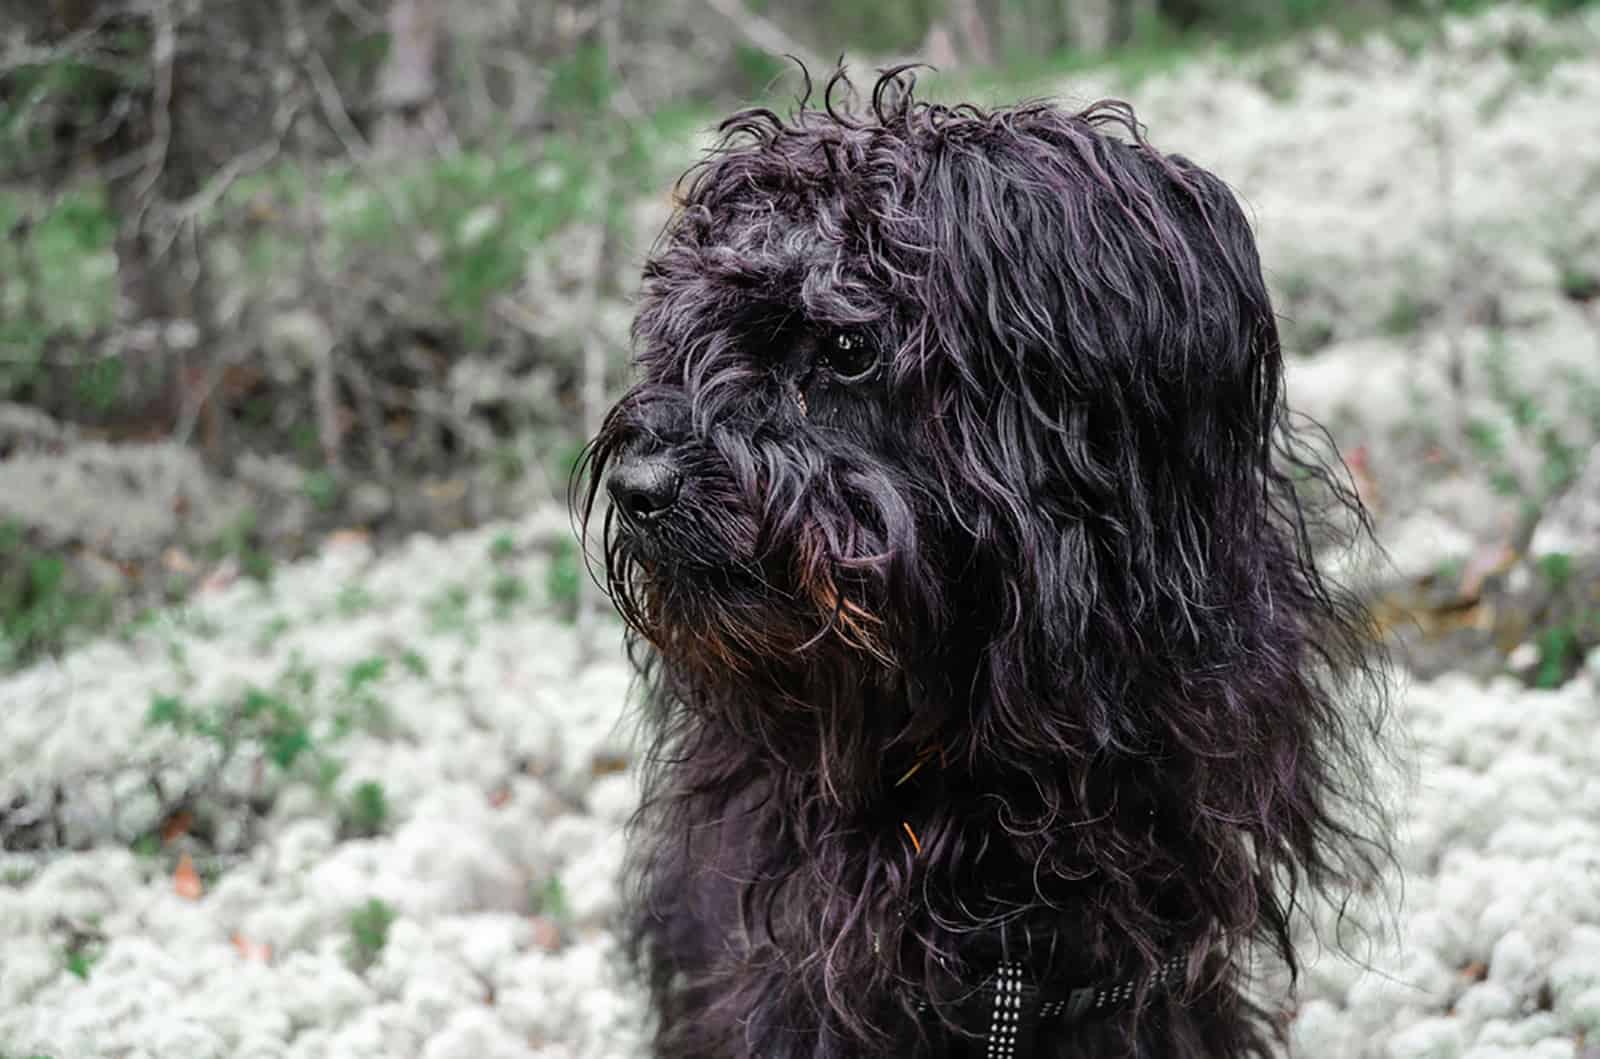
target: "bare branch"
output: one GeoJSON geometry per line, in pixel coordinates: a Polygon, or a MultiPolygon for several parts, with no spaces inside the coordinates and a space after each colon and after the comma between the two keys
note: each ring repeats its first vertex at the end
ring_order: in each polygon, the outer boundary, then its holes
{"type": "Polygon", "coordinates": [[[174,72],[177,47],[177,34],[169,2],[158,0],[153,6],[151,16],[154,23],[155,33],[151,57],[154,70],[154,88],[151,118],[153,127],[138,195],[142,198],[149,195],[159,181],[164,172],[172,138],[172,111],[174,72]]]}
{"type": "Polygon", "coordinates": [[[0,75],[23,69],[52,65],[70,60],[78,64],[126,78],[139,72],[139,67],[107,58],[93,50],[95,39],[116,11],[101,11],[89,25],[67,36],[55,44],[44,46],[29,45],[21,34],[14,35],[10,42],[0,54],[0,75]]]}
{"type": "Polygon", "coordinates": [[[371,157],[371,148],[351,118],[331,73],[319,52],[309,46],[299,58],[309,77],[325,117],[350,156],[364,166],[371,157]]]}
{"type": "Polygon", "coordinates": [[[438,12],[430,0],[391,0],[387,26],[391,43],[379,76],[377,102],[385,110],[419,111],[436,99],[435,58],[438,50],[439,30],[438,12]]]}
{"type": "Polygon", "coordinates": [[[384,430],[382,410],[370,378],[354,358],[342,358],[336,366],[337,371],[350,387],[355,398],[364,429],[368,437],[375,470],[384,482],[392,482],[394,471],[392,457],[384,440],[384,430]]]}
{"type": "Polygon", "coordinates": [[[365,32],[379,32],[385,29],[385,20],[383,16],[368,10],[354,0],[333,0],[333,6],[350,20],[353,25],[365,32]]]}
{"type": "Polygon", "coordinates": [[[618,60],[621,51],[620,30],[620,11],[607,18],[602,28],[607,62],[616,87],[610,95],[609,103],[613,109],[630,127],[645,129],[644,121],[646,114],[629,87],[618,60]]]}
{"type": "Polygon", "coordinates": [[[351,120],[333,77],[321,55],[315,49],[307,48],[302,59],[302,64],[309,76],[324,115],[350,156],[367,175],[384,199],[396,221],[403,224],[410,221],[410,212],[401,197],[395,192],[382,172],[374,165],[371,147],[351,120]]]}
{"type": "Polygon", "coordinates": [[[160,232],[152,241],[152,260],[158,260],[165,256],[177,238],[189,231],[222,200],[238,179],[265,168],[281,155],[284,141],[293,122],[303,105],[303,100],[290,97],[282,102],[274,116],[273,138],[230,160],[194,194],[183,200],[160,209],[160,232]]]}

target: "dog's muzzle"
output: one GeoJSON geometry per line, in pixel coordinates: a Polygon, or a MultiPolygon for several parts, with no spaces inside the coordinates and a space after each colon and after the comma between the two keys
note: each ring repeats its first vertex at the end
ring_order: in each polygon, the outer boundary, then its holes
{"type": "Polygon", "coordinates": [[[613,504],[623,518],[636,529],[643,529],[660,520],[675,505],[681,486],[681,476],[670,457],[662,452],[644,456],[624,456],[608,474],[605,486],[613,504]]]}

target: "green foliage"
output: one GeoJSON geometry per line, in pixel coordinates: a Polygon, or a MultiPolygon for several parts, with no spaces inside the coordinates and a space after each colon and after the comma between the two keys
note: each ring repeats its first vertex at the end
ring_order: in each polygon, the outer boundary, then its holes
{"type": "Polygon", "coordinates": [[[38,869],[36,865],[25,863],[13,863],[0,866],[0,886],[13,887],[19,887],[25,885],[36,876],[38,869]]]}
{"type": "Polygon", "coordinates": [[[356,663],[348,670],[346,677],[346,686],[348,691],[353,694],[381,679],[387,670],[388,660],[381,656],[375,656],[356,663]]]}
{"type": "Polygon", "coordinates": [[[431,631],[437,634],[468,632],[467,610],[471,595],[465,585],[457,583],[445,587],[424,603],[431,631]]]}
{"type": "MultiPolygon", "coordinates": [[[[814,0],[804,7],[808,35],[825,55],[832,56],[843,50],[877,53],[911,51],[925,38],[932,23],[943,7],[943,0],[890,0],[886,2],[862,3],[857,0],[814,0]]],[[[782,17],[795,9],[783,0],[746,0],[746,7],[759,14],[782,17]]],[[[1002,0],[1015,7],[1024,6],[1029,0],[1002,0]]]]}
{"type": "Polygon", "coordinates": [[[353,664],[347,672],[343,691],[336,702],[333,717],[333,735],[342,736],[357,728],[376,733],[386,732],[393,726],[389,708],[376,691],[376,685],[387,672],[389,660],[382,656],[374,656],[353,664]]]}
{"type": "Polygon", "coordinates": [[[386,945],[391,927],[397,915],[391,905],[375,897],[352,912],[349,918],[350,938],[346,946],[346,958],[352,969],[363,974],[377,959],[386,945]]]}
{"type": "Polygon", "coordinates": [[[533,884],[530,888],[530,914],[548,918],[558,923],[570,922],[571,916],[570,907],[560,877],[552,876],[542,882],[533,884]]]}
{"type": "Polygon", "coordinates": [[[601,205],[592,194],[595,157],[585,145],[552,137],[533,148],[517,145],[495,152],[469,151],[416,164],[392,179],[385,196],[361,184],[342,192],[333,179],[325,194],[352,207],[336,211],[333,233],[346,261],[364,253],[382,254],[397,245],[413,246],[419,231],[429,232],[442,248],[440,307],[476,343],[486,337],[486,309],[491,297],[511,290],[522,277],[529,252],[569,222],[596,215],[601,205]],[[402,203],[403,215],[395,215],[390,196],[402,203]]]}
{"type": "Polygon", "coordinates": [[[493,454],[494,463],[502,483],[511,484],[521,481],[527,472],[527,463],[523,453],[523,447],[515,441],[507,440],[495,446],[493,454]]]}
{"type": "Polygon", "coordinates": [[[518,605],[526,601],[529,595],[527,582],[519,575],[506,570],[495,575],[491,583],[490,594],[494,604],[496,616],[504,619],[518,605]]]}
{"type": "Polygon", "coordinates": [[[491,559],[498,568],[491,581],[489,592],[496,616],[502,619],[507,618],[513,609],[526,602],[530,594],[526,579],[511,566],[517,555],[516,542],[509,533],[501,533],[492,541],[489,549],[491,559]]]}
{"type": "Polygon", "coordinates": [[[576,543],[561,537],[552,548],[546,575],[546,592],[549,599],[562,608],[565,613],[572,614],[578,597],[583,573],[576,543]]]}
{"type": "MultiPolygon", "coordinates": [[[[1526,525],[1532,525],[1553,499],[1565,493],[1581,474],[1585,454],[1600,435],[1600,376],[1564,371],[1565,393],[1569,406],[1564,415],[1544,405],[1534,394],[1521,388],[1512,377],[1507,347],[1502,339],[1491,347],[1483,363],[1489,393],[1501,413],[1496,422],[1476,418],[1466,425],[1466,438],[1494,492],[1515,504],[1526,525]],[[1531,475],[1514,463],[1513,451],[1530,452],[1538,458],[1531,475]]],[[[1559,686],[1580,668],[1585,651],[1600,641],[1600,610],[1593,610],[1575,574],[1575,558],[1564,553],[1547,553],[1533,562],[1546,590],[1543,603],[1533,617],[1536,627],[1531,638],[1538,650],[1538,662],[1530,681],[1542,689],[1559,686]]]]}
{"type": "Polygon", "coordinates": [[[59,925],[67,935],[61,954],[64,969],[78,979],[86,981],[95,965],[103,956],[106,944],[105,936],[98,929],[99,916],[90,916],[87,925],[81,926],[63,922],[59,925]]]}
{"type": "Polygon", "coordinates": [[[316,779],[321,773],[321,763],[326,757],[313,734],[311,717],[290,699],[294,692],[308,693],[304,682],[294,679],[297,671],[292,667],[272,690],[250,687],[234,699],[211,705],[194,705],[175,695],[155,696],[145,716],[147,727],[168,729],[217,743],[225,760],[244,748],[252,749],[282,773],[316,779]],[[309,771],[299,767],[310,761],[309,771]]]}
{"type": "Polygon", "coordinates": [[[1486,7],[1494,0],[1390,0],[1382,4],[1351,4],[1343,0],[1165,0],[1159,5],[1163,18],[1185,32],[1200,32],[1241,44],[1262,43],[1325,25],[1347,33],[1361,32],[1387,20],[1431,20],[1445,14],[1466,14],[1486,7]]]}
{"type": "Polygon", "coordinates": [[[385,790],[381,783],[374,781],[364,781],[356,787],[341,813],[341,829],[344,834],[362,837],[371,837],[382,833],[388,821],[390,813],[385,790]]]}
{"type": "Polygon", "coordinates": [[[1539,652],[1539,663],[1533,678],[1534,686],[1547,689],[1560,686],[1582,660],[1582,644],[1576,632],[1571,625],[1562,623],[1541,630],[1536,640],[1539,652]]]}
{"type": "MultiPolygon", "coordinates": [[[[512,291],[525,275],[529,255],[563,228],[576,222],[618,223],[625,208],[647,189],[659,166],[657,147],[669,130],[676,133],[684,122],[683,108],[671,108],[635,122],[618,121],[608,106],[616,85],[611,63],[600,45],[586,43],[551,68],[546,103],[559,128],[530,143],[524,139],[482,143],[442,157],[410,161],[372,178],[366,170],[348,166],[325,172],[317,195],[327,206],[334,259],[352,268],[359,261],[390,256],[400,247],[408,256],[423,238],[439,248],[437,296],[441,313],[473,344],[483,344],[493,332],[492,299],[512,291]]],[[[286,186],[300,179],[286,169],[280,180],[286,186]]],[[[277,179],[253,188],[278,187],[277,179]]]]}
{"type": "Polygon", "coordinates": [[[259,760],[281,779],[303,782],[334,804],[343,833],[364,836],[380,833],[391,816],[384,787],[373,780],[357,784],[347,798],[337,799],[334,790],[345,765],[333,751],[339,740],[356,728],[381,734],[393,726],[388,709],[375,692],[389,670],[390,658],[375,655],[352,663],[339,683],[327,686],[319,698],[316,673],[295,661],[288,665],[268,688],[248,687],[235,696],[213,704],[197,704],[175,694],[154,696],[144,718],[148,727],[173,731],[216,744],[219,771],[233,759],[259,760]]]}
{"type": "Polygon", "coordinates": [[[615,89],[609,58],[605,48],[597,43],[590,42],[573,49],[569,55],[552,66],[546,98],[547,104],[557,113],[591,115],[605,108],[615,89]]]}
{"type": "Polygon", "coordinates": [[[0,522],[0,671],[12,669],[65,648],[76,635],[103,628],[112,616],[113,606],[110,598],[75,585],[64,556],[39,550],[28,543],[21,527],[11,522],[0,522]]]}
{"type": "MultiPolygon", "coordinates": [[[[24,193],[0,190],[0,399],[20,398],[37,379],[46,343],[55,336],[80,340],[111,321],[116,307],[115,257],[112,250],[114,227],[103,195],[94,188],[73,188],[48,199],[24,193]]],[[[80,396],[95,410],[105,410],[121,392],[121,362],[111,359],[87,363],[75,382],[80,396]]]]}
{"type": "Polygon", "coordinates": [[[351,618],[370,612],[375,604],[375,599],[369,590],[359,582],[351,582],[341,589],[335,601],[335,608],[340,617],[351,618]]]}
{"type": "Polygon", "coordinates": [[[408,648],[400,655],[400,661],[410,674],[419,678],[426,677],[429,671],[426,661],[415,649],[408,648]]]}
{"type": "Polygon", "coordinates": [[[1554,590],[1560,591],[1565,588],[1571,580],[1573,561],[1569,554],[1556,552],[1542,555],[1537,561],[1537,569],[1554,590]]]}
{"type": "Polygon", "coordinates": [[[120,359],[102,358],[83,366],[77,373],[74,382],[75,396],[93,411],[103,412],[111,408],[122,391],[123,363],[120,359]]]}
{"type": "Polygon", "coordinates": [[[292,627],[290,620],[282,615],[276,615],[264,624],[255,642],[256,650],[264,652],[272,649],[292,627]]]}
{"type": "Polygon", "coordinates": [[[117,62],[115,58],[147,55],[151,47],[151,29],[147,22],[128,20],[103,33],[97,61],[86,61],[77,54],[50,55],[47,61],[37,61],[8,69],[0,80],[0,101],[28,100],[49,106],[51,121],[40,122],[27,106],[0,108],[0,157],[7,150],[41,152],[48,146],[49,136],[63,134],[67,129],[91,130],[103,121],[105,107],[116,93],[149,88],[150,67],[137,61],[117,62]]]}
{"type": "Polygon", "coordinates": [[[1380,326],[1384,333],[1394,337],[1403,337],[1417,333],[1433,314],[1432,308],[1409,291],[1403,289],[1396,292],[1384,316],[1380,322],[1380,326]]]}
{"type": "Polygon", "coordinates": [[[741,94],[756,97],[767,94],[773,84],[794,70],[793,64],[761,49],[740,43],[734,50],[734,64],[738,71],[741,94]]]}
{"type": "Polygon", "coordinates": [[[1575,263],[1563,263],[1560,270],[1559,285],[1563,296],[1575,301],[1589,301],[1600,297],[1600,275],[1589,269],[1575,263]]]}
{"type": "Polygon", "coordinates": [[[1519,499],[1524,510],[1531,513],[1543,507],[1548,500],[1564,491],[1581,471],[1588,446],[1600,432],[1600,375],[1590,377],[1571,370],[1563,372],[1572,417],[1586,423],[1593,432],[1587,437],[1570,437],[1557,420],[1541,408],[1535,395],[1518,387],[1509,370],[1507,349],[1502,339],[1491,348],[1483,360],[1490,394],[1503,411],[1506,421],[1521,439],[1537,452],[1541,458],[1531,482],[1518,474],[1509,461],[1501,428],[1477,419],[1468,426],[1468,440],[1486,464],[1491,485],[1503,495],[1519,499]]]}
{"type": "Polygon", "coordinates": [[[63,958],[65,969],[75,977],[85,981],[89,978],[91,969],[101,956],[98,952],[79,947],[71,947],[63,952],[63,958]]]}
{"type": "Polygon", "coordinates": [[[341,493],[339,481],[332,471],[325,469],[317,469],[306,474],[303,483],[303,488],[308,498],[320,511],[331,511],[337,504],[341,493]]]}
{"type": "Polygon", "coordinates": [[[236,560],[245,576],[264,584],[270,581],[273,573],[273,560],[266,543],[264,534],[258,529],[258,513],[252,508],[247,508],[223,531],[207,550],[211,559],[218,560],[230,556],[236,560]]]}

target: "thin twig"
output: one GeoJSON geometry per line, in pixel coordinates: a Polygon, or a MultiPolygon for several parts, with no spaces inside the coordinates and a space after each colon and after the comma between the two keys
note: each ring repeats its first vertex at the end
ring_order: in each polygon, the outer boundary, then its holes
{"type": "Polygon", "coordinates": [[[1454,137],[1444,103],[1446,92],[1438,91],[1433,94],[1432,124],[1436,150],[1438,198],[1442,236],[1447,254],[1446,287],[1443,308],[1447,355],[1447,377],[1452,390],[1457,433],[1464,431],[1466,370],[1462,324],[1462,279],[1465,273],[1466,254],[1457,217],[1456,151],[1454,137]]]}
{"type": "Polygon", "coordinates": [[[173,126],[172,112],[174,73],[177,48],[177,32],[168,0],[154,0],[151,14],[155,30],[152,54],[154,73],[154,87],[151,117],[153,128],[151,142],[137,196],[141,200],[150,195],[164,173],[171,143],[173,126]]]}
{"type": "Polygon", "coordinates": [[[395,222],[403,226],[410,224],[410,213],[401,197],[394,191],[380,168],[374,165],[371,147],[352,120],[333,76],[318,50],[312,46],[297,4],[294,0],[283,0],[282,7],[289,30],[287,35],[290,53],[305,73],[318,100],[319,108],[347,154],[372,182],[387,205],[395,222]]]}
{"type": "Polygon", "coordinates": [[[23,69],[53,65],[69,60],[79,65],[102,71],[124,79],[129,79],[143,72],[137,67],[105,58],[88,47],[116,12],[108,9],[99,13],[91,24],[70,34],[55,44],[46,46],[31,46],[24,42],[15,42],[0,54],[0,75],[23,69]]]}
{"type": "Polygon", "coordinates": [[[384,441],[383,413],[370,378],[354,358],[344,358],[337,364],[337,370],[350,387],[355,398],[365,431],[368,435],[375,470],[386,484],[393,480],[393,460],[384,441]]]}
{"type": "Polygon", "coordinates": [[[290,97],[280,104],[273,121],[273,138],[231,159],[190,197],[160,208],[160,237],[152,242],[152,260],[160,260],[179,236],[186,233],[193,235],[193,230],[208,213],[223,199],[238,180],[262,169],[280,157],[289,130],[304,101],[290,97]]]}
{"type": "Polygon", "coordinates": [[[353,0],[332,0],[333,6],[350,20],[352,24],[364,32],[376,33],[385,31],[385,19],[380,15],[367,10],[353,0]]]}
{"type": "Polygon", "coordinates": [[[350,117],[330,71],[319,53],[315,49],[307,48],[301,63],[309,76],[325,117],[348,154],[371,180],[389,207],[398,225],[410,224],[410,213],[400,196],[396,194],[383,174],[373,163],[372,149],[350,117]]]}

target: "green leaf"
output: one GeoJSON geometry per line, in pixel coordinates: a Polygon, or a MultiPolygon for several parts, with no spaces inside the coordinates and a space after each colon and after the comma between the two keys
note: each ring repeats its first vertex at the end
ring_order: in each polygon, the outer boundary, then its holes
{"type": "Polygon", "coordinates": [[[152,727],[165,726],[180,728],[189,720],[190,714],[180,699],[172,696],[157,696],[152,702],[146,716],[146,724],[152,727]]]}
{"type": "Polygon", "coordinates": [[[266,738],[266,748],[269,759],[281,769],[288,770],[293,766],[296,760],[311,747],[311,737],[305,726],[301,724],[286,729],[272,732],[266,738]]]}
{"type": "Polygon", "coordinates": [[[382,678],[387,669],[388,659],[380,656],[375,656],[356,663],[348,672],[346,682],[348,691],[353,693],[382,678]]]}

